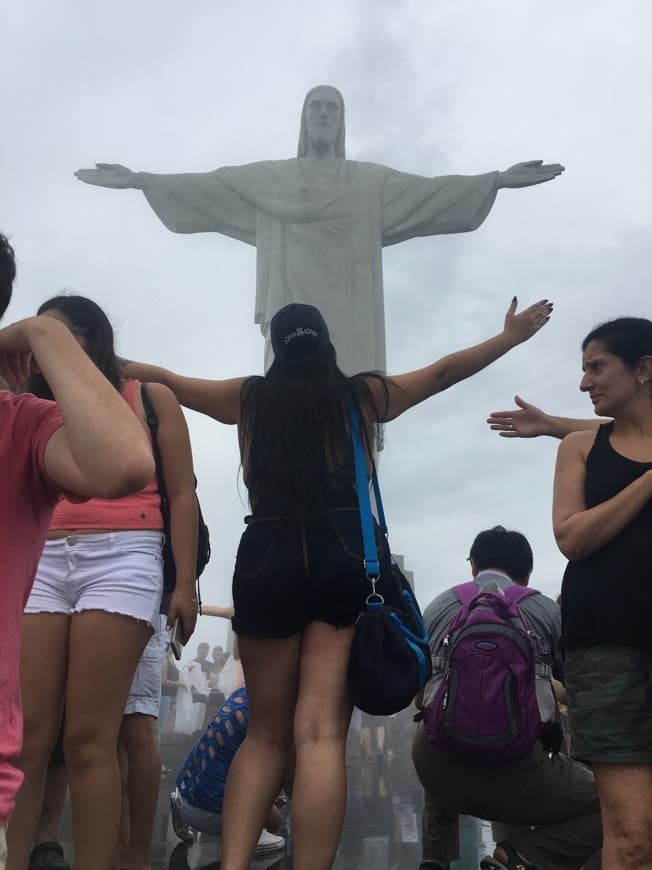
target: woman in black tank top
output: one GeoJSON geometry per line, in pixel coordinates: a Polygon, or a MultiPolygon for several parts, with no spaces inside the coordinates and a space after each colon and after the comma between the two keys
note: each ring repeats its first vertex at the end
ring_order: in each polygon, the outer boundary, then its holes
{"type": "Polygon", "coordinates": [[[584,374],[579,388],[590,395],[596,414],[612,416],[613,420],[594,429],[572,432],[559,447],[555,480],[553,518],[555,536],[560,549],[569,559],[562,590],[562,637],[565,653],[573,754],[592,763],[601,802],[604,830],[603,869],[652,866],[652,321],[641,318],[621,318],[596,327],[582,343],[584,374]]]}

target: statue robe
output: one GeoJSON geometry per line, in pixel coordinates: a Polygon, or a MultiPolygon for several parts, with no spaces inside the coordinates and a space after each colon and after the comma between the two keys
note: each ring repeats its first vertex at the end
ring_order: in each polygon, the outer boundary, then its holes
{"type": "Polygon", "coordinates": [[[404,173],[376,164],[336,159],[300,158],[221,168],[213,172],[163,175],[143,173],[146,199],[167,228],[176,233],[218,232],[257,247],[257,277],[255,319],[266,338],[266,368],[273,358],[269,344],[269,323],[276,310],[293,301],[316,305],[328,323],[340,367],[349,374],[364,370],[386,370],[385,331],[381,248],[413,237],[475,230],[484,220],[495,201],[497,172],[474,176],[447,176],[430,178],[404,173]]]}

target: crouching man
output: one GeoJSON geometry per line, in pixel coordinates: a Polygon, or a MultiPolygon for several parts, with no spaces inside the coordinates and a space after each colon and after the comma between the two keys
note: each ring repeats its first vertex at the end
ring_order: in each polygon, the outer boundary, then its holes
{"type": "Polygon", "coordinates": [[[524,535],[498,526],[479,533],[472,545],[469,559],[474,582],[443,591],[424,612],[434,664],[434,676],[416,705],[422,707],[424,719],[413,740],[413,762],[425,791],[422,870],[446,870],[458,856],[458,817],[460,813],[492,821],[496,847],[494,855],[482,859],[482,870],[577,870],[601,847],[602,833],[599,802],[590,769],[558,752],[562,741],[552,677],[562,678],[559,648],[561,622],[558,604],[538,591],[527,588],[533,565],[532,549],[524,535]]]}

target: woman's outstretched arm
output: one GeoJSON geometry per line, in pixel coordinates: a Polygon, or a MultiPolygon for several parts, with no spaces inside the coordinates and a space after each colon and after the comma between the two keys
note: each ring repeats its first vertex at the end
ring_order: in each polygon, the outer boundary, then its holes
{"type": "Polygon", "coordinates": [[[234,606],[222,606],[202,604],[201,615],[205,615],[227,619],[232,619],[234,615],[234,606]]]}
{"type": "Polygon", "coordinates": [[[225,424],[238,424],[240,412],[240,394],[245,378],[235,378],[224,380],[215,380],[187,377],[155,365],[123,359],[121,363],[121,375],[126,378],[135,378],[143,382],[161,383],[168,387],[176,397],[178,402],[185,407],[207,415],[225,424]]]}
{"type": "MultiPolygon", "coordinates": [[[[481,343],[448,355],[428,366],[405,374],[387,377],[388,393],[387,412],[381,422],[392,420],[419,403],[482,370],[517,345],[529,339],[549,321],[553,305],[547,300],[541,300],[517,314],[517,298],[514,297],[507,311],[502,332],[481,343]]],[[[369,386],[377,396],[377,407],[384,407],[383,387],[374,379],[369,379],[369,386]]]]}
{"type": "Polygon", "coordinates": [[[487,420],[491,430],[498,431],[502,437],[513,438],[531,438],[545,435],[562,439],[571,432],[585,430],[595,430],[601,424],[610,421],[601,418],[585,419],[573,418],[551,415],[534,405],[523,400],[520,396],[516,395],[514,401],[518,407],[512,410],[491,412],[487,420]]]}

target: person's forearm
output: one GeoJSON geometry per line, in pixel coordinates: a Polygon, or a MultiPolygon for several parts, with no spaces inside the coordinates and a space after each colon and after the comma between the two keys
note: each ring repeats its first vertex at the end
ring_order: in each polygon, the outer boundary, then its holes
{"type": "Polygon", "coordinates": [[[168,381],[174,378],[173,373],[162,367],[141,362],[123,359],[121,360],[120,371],[122,377],[129,379],[133,378],[145,383],[161,383],[171,388],[168,381]]]}
{"type": "Polygon", "coordinates": [[[434,372],[433,393],[442,391],[482,370],[512,349],[517,343],[508,333],[504,331],[481,343],[446,356],[433,365],[433,369],[439,369],[434,372]]]}
{"type": "Polygon", "coordinates": [[[544,420],[548,430],[545,434],[555,438],[562,439],[572,432],[581,430],[596,429],[603,423],[610,422],[606,419],[599,418],[589,419],[570,418],[546,414],[544,420]]]}
{"type": "Polygon", "coordinates": [[[208,605],[202,604],[201,615],[206,615],[214,617],[218,617],[228,619],[232,619],[234,615],[234,610],[233,606],[224,607],[222,606],[208,605]]]}
{"type": "Polygon", "coordinates": [[[652,497],[652,471],[647,471],[642,475],[610,499],[594,507],[577,513],[555,524],[554,532],[559,548],[568,559],[575,560],[591,555],[618,535],[642,510],[652,497]]]}
{"type": "Polygon", "coordinates": [[[162,367],[124,359],[120,370],[123,377],[136,378],[144,382],[151,382],[164,384],[172,391],[180,405],[212,417],[220,422],[232,424],[237,422],[238,399],[243,378],[220,382],[209,379],[194,378],[183,376],[162,367]],[[222,386],[221,392],[216,388],[222,386]]]}
{"type": "Polygon", "coordinates": [[[154,464],[148,439],[138,419],[118,392],[106,379],[78,344],[66,326],[53,318],[35,317],[25,322],[32,353],[51,390],[63,417],[70,454],[84,475],[97,484],[95,495],[102,495],[106,483],[107,493],[115,489],[117,476],[121,478],[122,494],[142,488],[154,475],[154,464]]]}
{"type": "Polygon", "coordinates": [[[176,583],[175,590],[183,594],[194,596],[195,592],[197,549],[197,537],[198,521],[197,504],[194,489],[183,492],[177,495],[169,495],[171,535],[171,541],[176,570],[176,583]]]}

